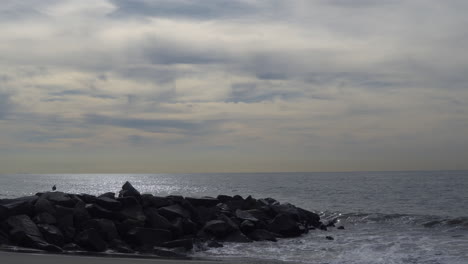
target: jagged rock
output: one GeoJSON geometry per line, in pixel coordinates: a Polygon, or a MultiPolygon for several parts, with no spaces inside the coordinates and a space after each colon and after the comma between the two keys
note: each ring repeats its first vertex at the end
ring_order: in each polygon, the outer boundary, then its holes
{"type": "Polygon", "coordinates": [[[122,206],[121,202],[117,201],[116,199],[104,196],[102,198],[101,196],[96,199],[96,204],[97,204],[103,208],[112,211],[117,211],[121,209],[122,207],[122,206]]]}
{"type": "Polygon", "coordinates": [[[114,219],[115,215],[112,211],[105,209],[100,206],[96,204],[87,204],[85,207],[88,213],[94,218],[99,218],[114,219]]]}
{"type": "Polygon", "coordinates": [[[142,202],[144,207],[152,207],[159,208],[167,206],[172,205],[172,201],[167,198],[163,197],[154,196],[150,194],[144,194],[140,197],[142,198],[142,202]]]}
{"type": "Polygon", "coordinates": [[[178,239],[180,240],[176,240],[165,242],[160,246],[167,248],[183,248],[188,251],[189,250],[193,249],[193,243],[194,245],[193,239],[178,239]]]}
{"type": "Polygon", "coordinates": [[[215,206],[220,202],[217,198],[209,197],[194,198],[192,197],[186,197],[185,200],[186,200],[192,204],[193,206],[198,207],[198,206],[211,207],[215,206]]]}
{"type": "Polygon", "coordinates": [[[252,240],[246,236],[241,232],[239,231],[235,231],[223,239],[223,241],[227,242],[240,243],[248,243],[252,242],[252,240]]]}
{"type": "Polygon", "coordinates": [[[159,214],[156,208],[150,208],[152,207],[145,209],[145,213],[147,217],[147,222],[149,227],[159,229],[167,229],[167,230],[171,229],[172,225],[167,219],[159,214]]]}
{"type": "Polygon", "coordinates": [[[75,227],[80,228],[89,220],[92,218],[86,209],[86,205],[82,200],[81,202],[77,202],[74,209],[73,210],[73,218],[75,225],[75,227]]]}
{"type": "Polygon", "coordinates": [[[109,246],[110,248],[119,253],[130,254],[136,253],[135,252],[131,247],[121,240],[113,240],[109,246]]]}
{"type": "Polygon", "coordinates": [[[306,210],[301,208],[297,207],[297,209],[302,219],[310,226],[312,226],[316,228],[320,226],[321,224],[320,220],[320,216],[317,214],[306,210]]]}
{"type": "Polygon", "coordinates": [[[218,195],[217,198],[221,203],[225,203],[233,199],[233,197],[232,196],[224,195],[218,195]]]}
{"type": "Polygon", "coordinates": [[[94,229],[98,231],[103,239],[108,242],[109,242],[120,239],[117,229],[113,221],[106,219],[91,219],[84,225],[84,229],[94,229]]]}
{"type": "Polygon", "coordinates": [[[0,205],[0,221],[2,221],[7,218],[8,218],[8,209],[2,205],[0,205]]]}
{"type": "Polygon", "coordinates": [[[192,235],[196,233],[197,231],[197,226],[194,222],[189,219],[182,219],[182,226],[184,235],[192,235]]]}
{"type": "Polygon", "coordinates": [[[26,197],[23,197],[15,199],[5,199],[1,200],[1,205],[5,208],[6,208],[8,212],[8,216],[23,215],[25,215],[32,216],[34,211],[34,205],[38,199],[38,197],[36,196],[30,196],[26,197]]]}
{"type": "Polygon", "coordinates": [[[10,244],[9,236],[7,234],[0,230],[0,245],[4,245],[2,244],[6,245],[10,244]]]}
{"type": "Polygon", "coordinates": [[[164,207],[158,209],[158,213],[163,216],[170,220],[174,219],[178,217],[186,218],[190,218],[190,212],[178,204],[173,204],[175,205],[172,205],[164,207]]]}
{"type": "Polygon", "coordinates": [[[100,252],[106,250],[107,246],[106,242],[104,241],[99,232],[95,229],[87,229],[80,233],[75,240],[78,245],[88,250],[100,252]]]}
{"type": "Polygon", "coordinates": [[[126,237],[127,241],[133,245],[144,246],[142,247],[156,246],[160,245],[164,243],[172,240],[172,236],[170,231],[161,229],[141,228],[134,228],[128,232],[126,237]]]}
{"type": "Polygon", "coordinates": [[[264,229],[257,229],[249,233],[248,237],[253,240],[256,241],[271,241],[275,242],[278,240],[275,238],[280,236],[275,234],[268,231],[264,229]]]}
{"type": "Polygon", "coordinates": [[[48,244],[44,239],[41,233],[35,223],[26,215],[19,215],[15,216],[12,216],[7,219],[7,223],[11,229],[10,234],[13,242],[21,246],[29,247],[39,249],[44,249],[48,244]]]}
{"type": "Polygon", "coordinates": [[[46,212],[44,212],[36,215],[33,219],[33,221],[37,224],[42,224],[53,225],[57,223],[57,222],[56,218],[52,215],[46,212]]]}
{"type": "Polygon", "coordinates": [[[223,221],[227,223],[229,226],[230,230],[235,231],[235,230],[239,230],[239,225],[241,224],[234,221],[234,220],[223,214],[220,214],[218,218],[218,219],[223,221]]]}
{"type": "Polygon", "coordinates": [[[284,203],[286,204],[274,205],[270,206],[270,207],[275,214],[275,215],[279,215],[281,214],[286,215],[290,217],[296,221],[299,221],[300,219],[300,215],[298,210],[295,206],[288,203],[284,203]]]}
{"type": "Polygon", "coordinates": [[[39,198],[35,204],[34,207],[35,214],[44,213],[48,213],[52,215],[54,215],[56,214],[56,210],[52,203],[48,200],[44,198],[39,198]]]}
{"type": "Polygon", "coordinates": [[[208,234],[215,236],[217,238],[222,238],[226,236],[230,233],[234,231],[230,225],[224,221],[220,220],[214,220],[207,222],[203,228],[203,231],[208,234]]]}
{"type": "Polygon", "coordinates": [[[181,195],[170,195],[165,198],[169,199],[172,203],[180,203],[184,201],[184,197],[181,195]]]}
{"type": "Polygon", "coordinates": [[[85,194],[80,194],[76,196],[78,197],[87,204],[94,204],[96,201],[97,197],[93,195],[85,194]]]}
{"type": "Polygon", "coordinates": [[[131,230],[135,228],[144,227],[145,223],[143,222],[132,219],[125,219],[124,221],[117,223],[115,223],[119,234],[120,234],[121,237],[127,236],[125,235],[131,230]]]}
{"type": "Polygon", "coordinates": [[[123,207],[120,211],[119,214],[125,219],[134,219],[138,221],[145,222],[146,218],[145,214],[144,214],[142,206],[132,197],[128,197],[123,199],[119,199],[119,201],[122,201],[123,207]]]}
{"type": "MultiPolygon", "coordinates": [[[[251,210],[247,210],[243,211],[246,212],[250,214],[252,216],[260,221],[266,221],[270,219],[272,219],[271,218],[267,211],[259,209],[252,209],[251,210]]],[[[268,209],[269,211],[269,208],[268,209]]]]}
{"type": "Polygon", "coordinates": [[[196,209],[198,213],[198,222],[202,225],[203,225],[209,221],[214,220],[216,219],[218,214],[220,213],[220,209],[217,207],[205,208],[207,207],[197,207],[196,209]]]}
{"type": "Polygon", "coordinates": [[[68,242],[72,241],[75,235],[74,219],[73,215],[74,209],[60,206],[56,206],[57,214],[57,225],[58,227],[62,232],[66,242],[68,242]]]}
{"type": "Polygon", "coordinates": [[[182,237],[184,235],[183,228],[183,222],[182,224],[183,219],[181,218],[177,218],[172,221],[172,224],[171,231],[173,235],[173,239],[182,237]]]}
{"type": "Polygon", "coordinates": [[[39,223],[38,227],[45,239],[48,243],[61,247],[64,245],[64,237],[61,231],[56,227],[52,225],[40,224],[39,223]]]}
{"type": "Polygon", "coordinates": [[[291,237],[298,236],[302,233],[297,222],[291,217],[288,215],[282,214],[278,214],[268,225],[268,230],[274,233],[277,233],[286,237],[291,237]]]}
{"type": "Polygon", "coordinates": [[[241,231],[245,233],[249,233],[255,229],[255,224],[252,222],[248,220],[245,220],[241,223],[240,227],[241,231]]]}
{"type": "Polygon", "coordinates": [[[119,197],[127,197],[129,196],[134,197],[139,200],[141,199],[141,195],[139,191],[137,191],[128,181],[122,186],[122,190],[119,193],[119,197]]]}
{"type": "Polygon", "coordinates": [[[265,198],[257,200],[260,204],[267,206],[274,205],[279,205],[280,203],[276,200],[272,198],[265,198]]]}
{"type": "Polygon", "coordinates": [[[260,220],[256,218],[248,211],[246,211],[240,210],[239,209],[235,211],[235,216],[241,220],[247,220],[254,223],[259,221],[260,220]]]}
{"type": "Polygon", "coordinates": [[[115,193],[113,192],[106,192],[106,193],[99,195],[98,198],[102,198],[104,197],[108,198],[115,199],[115,193]]]}
{"type": "Polygon", "coordinates": [[[45,199],[49,200],[52,204],[67,207],[74,207],[75,203],[75,202],[71,197],[70,195],[62,192],[46,192],[40,196],[41,199],[45,199]]]}
{"type": "Polygon", "coordinates": [[[81,247],[74,243],[67,243],[69,244],[65,244],[62,248],[63,250],[70,251],[81,251],[82,249],[81,247]]]}

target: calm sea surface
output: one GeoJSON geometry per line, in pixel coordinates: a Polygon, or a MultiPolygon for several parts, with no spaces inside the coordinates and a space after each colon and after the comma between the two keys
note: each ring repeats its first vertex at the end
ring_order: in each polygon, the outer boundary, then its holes
{"type": "Polygon", "coordinates": [[[227,174],[141,174],[137,175],[119,174],[55,174],[49,175],[37,174],[0,174],[0,199],[29,195],[48,190],[55,184],[61,192],[100,194],[106,192],[118,192],[125,181],[129,181],[143,193],[151,193],[157,195],[180,194],[186,196],[215,196],[219,194],[238,194],[244,196],[251,195],[256,198],[272,197],[282,202],[289,202],[307,209],[321,212],[323,219],[339,218],[346,230],[314,231],[300,238],[282,240],[277,243],[267,242],[258,242],[251,244],[227,244],[224,248],[210,250],[206,252],[194,252],[195,256],[222,258],[241,258],[252,262],[276,260],[304,263],[357,264],[385,263],[468,264],[468,171],[434,171],[432,172],[357,172],[335,173],[257,173],[227,174]],[[335,241],[326,240],[324,236],[333,236],[335,241]]]}

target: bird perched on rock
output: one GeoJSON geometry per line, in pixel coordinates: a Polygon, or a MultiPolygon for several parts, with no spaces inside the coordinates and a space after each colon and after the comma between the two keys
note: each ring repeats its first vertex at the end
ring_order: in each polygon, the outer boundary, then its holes
{"type": "Polygon", "coordinates": [[[57,187],[56,189],[56,185],[55,184],[52,188],[53,191],[56,191],[57,187]]]}

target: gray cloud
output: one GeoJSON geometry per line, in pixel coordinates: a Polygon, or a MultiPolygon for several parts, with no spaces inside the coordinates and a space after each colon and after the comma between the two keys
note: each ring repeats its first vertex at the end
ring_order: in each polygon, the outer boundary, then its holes
{"type": "Polygon", "coordinates": [[[4,92],[0,92],[0,120],[7,118],[9,114],[13,111],[14,105],[14,104],[11,100],[11,94],[9,93],[4,92]]]}

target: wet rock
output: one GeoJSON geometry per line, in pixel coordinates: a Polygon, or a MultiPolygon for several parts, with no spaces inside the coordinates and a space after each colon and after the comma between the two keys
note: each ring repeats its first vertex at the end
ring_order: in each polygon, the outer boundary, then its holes
{"type": "Polygon", "coordinates": [[[199,198],[187,197],[184,199],[186,200],[192,204],[193,206],[198,207],[198,206],[211,207],[215,206],[220,202],[218,199],[211,197],[203,197],[199,198]]]}
{"type": "Polygon", "coordinates": [[[95,202],[100,206],[105,209],[112,211],[116,211],[120,210],[122,206],[121,202],[117,201],[116,199],[104,196],[105,197],[98,197],[95,202]]]}
{"type": "Polygon", "coordinates": [[[46,212],[44,212],[36,215],[33,219],[33,221],[37,224],[42,224],[55,225],[57,222],[56,218],[52,215],[46,212]]]}
{"type": "Polygon", "coordinates": [[[121,240],[113,240],[109,246],[111,249],[119,253],[130,254],[132,254],[136,252],[127,244],[121,240]]]}
{"type": "Polygon", "coordinates": [[[182,203],[184,201],[184,197],[181,195],[170,195],[165,198],[169,199],[171,202],[172,203],[182,203]]]}
{"type": "Polygon", "coordinates": [[[95,229],[87,229],[82,232],[78,235],[76,239],[76,243],[80,246],[88,250],[92,251],[101,252],[105,250],[106,250],[107,246],[106,242],[104,241],[99,232],[95,229]]]}
{"type": "Polygon", "coordinates": [[[86,206],[84,202],[80,201],[82,202],[77,202],[74,209],[73,210],[73,220],[75,224],[75,227],[80,228],[89,220],[92,218],[86,209],[86,206]]]}
{"type": "Polygon", "coordinates": [[[218,195],[217,198],[221,203],[225,203],[232,200],[233,198],[232,196],[224,195],[218,195]]]}
{"type": "Polygon", "coordinates": [[[160,246],[167,248],[183,248],[188,251],[189,250],[193,249],[193,245],[194,245],[193,239],[178,239],[180,240],[176,240],[165,242],[160,246]]]}
{"type": "Polygon", "coordinates": [[[248,237],[253,240],[256,241],[271,241],[276,242],[277,240],[276,238],[280,236],[270,232],[264,229],[257,229],[248,234],[248,237]]]}
{"type": "Polygon", "coordinates": [[[218,248],[223,247],[223,244],[220,243],[214,240],[210,241],[207,244],[208,247],[213,248],[218,248]]]}
{"type": "Polygon", "coordinates": [[[166,258],[185,259],[188,257],[185,254],[164,248],[155,247],[154,249],[153,247],[152,253],[157,256],[166,258]]]}
{"type": "Polygon", "coordinates": [[[15,216],[12,216],[7,219],[7,224],[10,228],[10,235],[13,242],[21,246],[29,247],[39,249],[44,249],[48,244],[44,239],[41,233],[35,223],[26,215],[19,215],[15,216]]]}
{"type": "Polygon", "coordinates": [[[174,219],[178,217],[186,218],[190,218],[190,212],[178,204],[174,204],[174,205],[163,207],[158,209],[158,213],[163,216],[170,220],[174,219]]]}
{"type": "Polygon", "coordinates": [[[170,231],[161,229],[141,228],[134,228],[127,233],[126,240],[133,245],[144,246],[144,247],[161,245],[165,242],[172,241],[172,235],[170,231]]]}
{"type": "Polygon", "coordinates": [[[338,227],[337,228],[337,229],[342,230],[346,229],[345,228],[344,226],[340,226],[338,227]]]}
{"type": "Polygon", "coordinates": [[[141,198],[141,195],[139,191],[137,191],[128,181],[122,186],[122,190],[119,193],[119,197],[126,197],[131,196],[129,197],[134,197],[138,200],[142,199],[141,198]]]}
{"type": "Polygon", "coordinates": [[[203,231],[208,234],[215,236],[217,238],[222,238],[226,236],[233,231],[234,231],[231,226],[224,221],[220,220],[214,220],[207,222],[203,228],[203,231]]]}
{"type": "Polygon", "coordinates": [[[144,194],[140,197],[142,198],[143,207],[150,207],[159,208],[171,205],[172,203],[172,201],[167,198],[163,197],[154,196],[150,194],[144,194]]]}
{"type": "Polygon", "coordinates": [[[199,223],[202,225],[203,225],[209,221],[214,220],[216,219],[218,214],[220,213],[220,209],[217,207],[205,208],[207,207],[197,207],[196,209],[197,211],[199,223]]]}
{"type": "Polygon", "coordinates": [[[302,219],[310,226],[314,226],[312,227],[318,228],[321,224],[320,220],[320,216],[317,214],[306,210],[298,207],[297,209],[300,215],[301,219],[302,219]]]}
{"type": "Polygon", "coordinates": [[[68,251],[81,251],[82,249],[81,247],[74,243],[67,243],[69,244],[65,244],[62,248],[63,250],[68,251]]]}
{"type": "Polygon", "coordinates": [[[288,203],[284,203],[286,204],[274,205],[270,206],[270,207],[275,214],[275,215],[279,215],[281,214],[286,215],[295,220],[295,221],[299,221],[300,219],[300,214],[298,210],[295,206],[288,203]]]}
{"type": "Polygon", "coordinates": [[[71,208],[64,207],[60,206],[56,206],[57,214],[57,225],[58,227],[62,232],[66,242],[71,242],[73,239],[75,235],[74,219],[73,214],[74,210],[71,208]]]}
{"type": "Polygon", "coordinates": [[[238,230],[230,234],[222,240],[226,242],[239,243],[249,243],[253,241],[238,230]]]}
{"type": "Polygon", "coordinates": [[[77,195],[81,200],[87,204],[92,204],[96,203],[96,201],[97,197],[93,195],[85,194],[81,194],[77,195]]]}
{"type": "Polygon", "coordinates": [[[331,236],[326,236],[326,239],[329,240],[333,240],[335,239],[331,236]]]}
{"type": "Polygon", "coordinates": [[[143,222],[132,219],[125,219],[124,221],[116,223],[116,227],[121,237],[123,237],[131,230],[135,228],[144,227],[145,223],[143,222]]]}
{"type": "Polygon", "coordinates": [[[64,245],[64,237],[61,231],[56,227],[52,225],[43,224],[39,224],[38,227],[45,239],[48,243],[61,247],[64,245]]]}
{"type": "Polygon", "coordinates": [[[286,237],[291,237],[298,236],[302,233],[297,222],[291,217],[289,215],[281,214],[275,217],[268,225],[268,230],[274,233],[277,233],[286,237]]]}
{"type": "Polygon", "coordinates": [[[8,219],[8,209],[2,205],[0,205],[0,221],[2,221],[6,219],[7,217],[8,219]]]}
{"type": "Polygon", "coordinates": [[[133,199],[127,199],[121,200],[125,202],[123,202],[123,207],[120,211],[119,214],[125,219],[133,219],[139,221],[144,222],[146,221],[146,217],[143,211],[143,207],[138,203],[136,201],[130,202],[131,201],[135,198],[131,197],[133,199]]]}
{"type": "Polygon", "coordinates": [[[182,219],[182,224],[183,234],[186,235],[192,235],[196,233],[197,231],[197,226],[194,222],[189,219],[182,219]]]}
{"type": "Polygon", "coordinates": [[[252,222],[248,220],[245,220],[241,223],[240,227],[241,231],[245,233],[249,233],[255,229],[255,224],[252,222]]]}
{"type": "Polygon", "coordinates": [[[260,221],[252,215],[249,211],[244,211],[239,209],[235,211],[235,216],[239,219],[243,221],[243,220],[247,220],[254,223],[260,221]]]}
{"type": "Polygon", "coordinates": [[[85,229],[94,229],[98,231],[103,239],[108,242],[121,239],[120,238],[117,229],[113,221],[106,219],[92,219],[87,222],[84,226],[85,229]]]}

